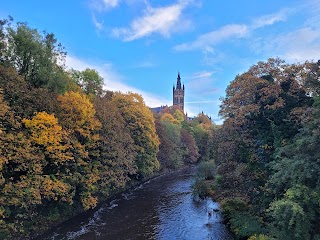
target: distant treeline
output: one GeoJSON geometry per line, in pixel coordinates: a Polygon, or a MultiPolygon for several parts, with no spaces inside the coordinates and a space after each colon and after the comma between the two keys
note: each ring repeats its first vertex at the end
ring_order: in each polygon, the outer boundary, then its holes
{"type": "Polygon", "coordinates": [[[125,187],[161,171],[174,169],[203,160],[209,160],[208,146],[213,132],[214,126],[206,115],[201,114],[192,121],[185,121],[185,116],[179,109],[167,108],[157,115],[153,115],[139,94],[103,91],[103,79],[94,68],[81,71],[66,68],[64,64],[66,55],[65,49],[57,41],[53,34],[39,31],[31,28],[25,23],[16,23],[10,18],[0,21],[0,239],[17,239],[41,232],[75,214],[93,207],[125,187]]]}
{"type": "Polygon", "coordinates": [[[209,195],[221,202],[225,218],[237,239],[264,240],[272,239],[289,240],[295,240],[320,239],[320,96],[320,62],[309,62],[294,64],[288,64],[282,60],[272,58],[265,62],[259,62],[244,73],[236,76],[226,89],[226,95],[222,100],[220,115],[225,119],[221,128],[214,130],[211,148],[210,162],[200,164],[199,178],[195,185],[195,192],[203,196],[209,195]]]}

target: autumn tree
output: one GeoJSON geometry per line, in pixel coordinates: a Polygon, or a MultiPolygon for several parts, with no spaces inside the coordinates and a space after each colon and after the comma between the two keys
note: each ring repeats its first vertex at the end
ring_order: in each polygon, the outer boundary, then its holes
{"type": "Polygon", "coordinates": [[[137,167],[135,161],[136,154],[134,142],[130,134],[130,130],[126,127],[126,123],[117,107],[106,94],[105,96],[95,98],[94,104],[97,111],[97,117],[101,124],[101,128],[99,132],[100,138],[98,142],[99,146],[99,165],[97,166],[100,179],[97,183],[99,188],[100,195],[104,198],[108,197],[116,189],[124,187],[126,183],[130,180],[130,176],[134,175],[137,171],[137,167]]]}
{"type": "Polygon", "coordinates": [[[159,149],[159,140],[156,131],[154,122],[154,118],[151,111],[145,104],[141,96],[137,94],[133,93],[121,94],[123,93],[114,93],[112,98],[112,102],[116,105],[126,123],[126,127],[130,130],[131,137],[133,138],[137,154],[136,159],[136,163],[138,167],[138,174],[143,177],[151,174],[158,170],[160,166],[156,156],[159,149]]]}
{"type": "Polygon", "coordinates": [[[27,119],[23,119],[23,122],[28,130],[30,131],[30,139],[36,146],[40,147],[46,158],[46,165],[44,165],[45,169],[43,171],[44,174],[59,174],[66,169],[61,169],[64,162],[69,161],[73,161],[73,157],[71,156],[70,147],[67,138],[68,137],[66,133],[58,123],[58,119],[52,114],[49,114],[45,112],[38,112],[31,120],[27,119]]]}
{"type": "Polygon", "coordinates": [[[45,111],[50,114],[55,112],[58,108],[58,103],[55,94],[51,92],[46,88],[30,88],[25,80],[20,76],[18,74],[15,69],[9,67],[5,67],[0,65],[0,86],[3,90],[3,94],[4,98],[15,113],[15,114],[21,118],[31,118],[34,114],[34,112],[38,112],[45,111]]]}
{"type": "Polygon", "coordinates": [[[184,163],[189,164],[191,163],[192,164],[197,162],[200,155],[198,149],[198,147],[194,138],[190,132],[183,128],[181,128],[181,146],[183,150],[183,159],[184,163]]]}
{"type": "Polygon", "coordinates": [[[222,207],[226,209],[225,214],[233,229],[239,237],[248,237],[255,234],[265,234],[270,229],[262,223],[264,219],[281,213],[275,211],[276,205],[270,209],[274,214],[268,215],[267,210],[273,198],[272,191],[266,184],[271,172],[269,167],[274,159],[274,153],[276,149],[286,146],[298,132],[301,127],[301,119],[297,116],[313,102],[306,93],[303,83],[306,75],[303,66],[294,64],[290,65],[279,59],[270,59],[266,62],[259,62],[244,73],[237,76],[229,85],[226,90],[226,97],[222,99],[220,113],[225,119],[223,126],[213,132],[213,145],[212,155],[217,165],[217,176],[215,180],[216,197],[222,201],[222,207]],[[236,205],[244,206],[238,209],[236,205]],[[241,226],[250,226],[250,228],[245,228],[241,226]]]}
{"type": "Polygon", "coordinates": [[[98,191],[96,184],[100,179],[97,166],[99,165],[98,159],[99,153],[97,143],[100,138],[98,132],[101,127],[101,125],[95,115],[96,113],[93,105],[85,95],[77,92],[66,92],[64,95],[57,97],[60,104],[61,110],[58,114],[62,126],[70,137],[70,142],[72,146],[72,153],[76,163],[69,165],[69,170],[77,172],[73,176],[73,180],[77,187],[78,192],[76,193],[82,202],[82,206],[86,209],[91,208],[96,206],[98,199],[96,195],[98,191]]]}
{"type": "Polygon", "coordinates": [[[163,122],[169,122],[173,124],[179,124],[179,121],[173,116],[169,113],[165,113],[161,116],[160,120],[163,122]]]}

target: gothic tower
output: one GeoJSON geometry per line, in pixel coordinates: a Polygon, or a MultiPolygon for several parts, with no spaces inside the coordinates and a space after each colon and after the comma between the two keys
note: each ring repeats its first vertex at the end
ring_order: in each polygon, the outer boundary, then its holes
{"type": "Polygon", "coordinates": [[[181,87],[181,81],[180,74],[178,71],[177,83],[176,88],[174,85],[173,88],[173,106],[177,106],[179,110],[180,109],[184,114],[184,93],[185,89],[184,84],[182,88],[181,87]]]}

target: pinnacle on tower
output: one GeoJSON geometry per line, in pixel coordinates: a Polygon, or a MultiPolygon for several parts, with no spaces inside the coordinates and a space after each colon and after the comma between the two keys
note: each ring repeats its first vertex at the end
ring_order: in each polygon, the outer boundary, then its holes
{"type": "Polygon", "coordinates": [[[178,71],[177,84],[176,89],[181,89],[181,81],[180,74],[178,71]]]}
{"type": "Polygon", "coordinates": [[[179,109],[183,112],[184,112],[184,95],[185,89],[184,84],[182,87],[180,73],[178,70],[177,83],[176,88],[173,88],[173,106],[177,107],[179,109]]]}

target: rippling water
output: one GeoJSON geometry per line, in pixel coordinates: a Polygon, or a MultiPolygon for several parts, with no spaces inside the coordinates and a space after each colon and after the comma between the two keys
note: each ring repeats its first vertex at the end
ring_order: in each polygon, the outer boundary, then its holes
{"type": "Polygon", "coordinates": [[[153,179],[123,194],[96,210],[82,214],[62,224],[54,230],[40,237],[39,239],[84,239],[88,240],[99,239],[112,239],[119,240],[124,239],[128,240],[141,239],[154,239],[173,240],[177,239],[190,240],[203,240],[207,239],[214,240],[226,240],[233,239],[221,222],[221,217],[218,204],[210,200],[194,201],[191,192],[191,186],[194,180],[195,170],[196,169],[192,168],[173,173],[167,174],[153,179]]]}

